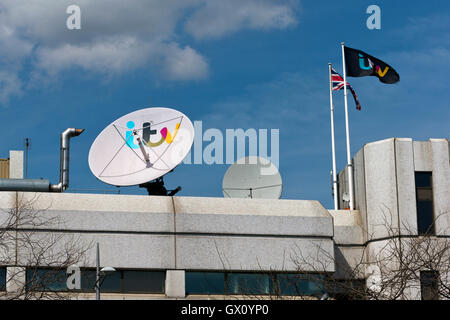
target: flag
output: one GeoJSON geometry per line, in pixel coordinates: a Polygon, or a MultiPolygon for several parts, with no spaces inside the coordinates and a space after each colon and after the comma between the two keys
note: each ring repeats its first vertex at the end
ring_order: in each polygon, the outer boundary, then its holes
{"type": "Polygon", "coordinates": [[[381,82],[388,84],[392,84],[398,82],[400,78],[399,74],[389,65],[382,61],[362,51],[354,49],[348,47],[344,47],[345,57],[347,76],[353,77],[374,76],[378,77],[381,82]]]}
{"type": "MultiPolygon", "coordinates": [[[[338,72],[336,72],[332,67],[331,71],[332,75],[332,90],[335,91],[344,89],[344,79],[340,76],[338,72]]],[[[351,92],[355,101],[356,107],[357,110],[361,110],[361,106],[358,100],[357,96],[355,92],[349,83],[347,81],[347,86],[351,92]]]]}

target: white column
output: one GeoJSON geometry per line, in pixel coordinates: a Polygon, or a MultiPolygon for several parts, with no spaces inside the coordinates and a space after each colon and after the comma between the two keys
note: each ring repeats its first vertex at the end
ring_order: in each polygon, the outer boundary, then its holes
{"type": "Polygon", "coordinates": [[[26,283],[26,268],[24,267],[17,267],[9,266],[6,270],[6,291],[8,294],[15,295],[19,294],[24,293],[25,289],[24,287],[26,283]]]}
{"type": "Polygon", "coordinates": [[[10,167],[9,178],[12,179],[23,179],[24,177],[24,152],[22,151],[16,151],[12,150],[8,153],[10,154],[9,159],[10,157],[10,167]]]}
{"type": "Polygon", "coordinates": [[[167,270],[166,273],[165,289],[165,293],[168,298],[185,298],[186,295],[185,290],[185,271],[183,270],[167,270]]]}

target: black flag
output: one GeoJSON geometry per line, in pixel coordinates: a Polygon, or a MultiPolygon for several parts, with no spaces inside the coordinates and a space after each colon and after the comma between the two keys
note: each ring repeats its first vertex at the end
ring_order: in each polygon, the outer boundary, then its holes
{"type": "Polygon", "coordinates": [[[390,66],[384,62],[362,51],[354,49],[348,47],[344,47],[346,67],[347,76],[353,77],[374,76],[378,77],[381,82],[388,84],[392,84],[398,82],[400,78],[399,74],[390,66]]]}

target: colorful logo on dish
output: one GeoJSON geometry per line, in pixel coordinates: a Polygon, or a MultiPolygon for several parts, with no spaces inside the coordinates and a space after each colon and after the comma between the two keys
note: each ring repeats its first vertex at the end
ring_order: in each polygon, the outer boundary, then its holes
{"type": "MultiPolygon", "coordinates": [[[[142,128],[142,138],[144,146],[153,147],[157,147],[164,143],[164,140],[167,144],[171,144],[174,140],[178,132],[180,125],[178,122],[172,136],[170,132],[167,127],[163,127],[163,128],[159,130],[160,135],[160,139],[158,141],[154,142],[151,141],[151,135],[157,135],[157,130],[151,129],[151,123],[145,121],[142,128]]],[[[126,142],[129,147],[133,149],[137,149],[140,148],[139,145],[136,145],[132,136],[134,135],[135,131],[135,124],[132,120],[127,123],[127,128],[131,130],[126,130],[126,142]]]]}
{"type": "Polygon", "coordinates": [[[367,59],[369,64],[367,67],[365,64],[364,58],[362,54],[359,53],[359,65],[362,70],[371,70],[375,69],[375,71],[381,78],[385,76],[389,69],[390,68],[386,66],[384,70],[385,71],[381,71],[381,67],[378,65],[374,65],[374,64],[368,57],[367,59]]]}

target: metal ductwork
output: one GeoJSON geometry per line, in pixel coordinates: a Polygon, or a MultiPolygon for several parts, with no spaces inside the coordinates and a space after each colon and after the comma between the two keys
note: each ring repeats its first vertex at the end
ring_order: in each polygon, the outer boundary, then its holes
{"type": "Polygon", "coordinates": [[[60,146],[60,178],[58,184],[51,185],[48,179],[0,179],[0,191],[19,191],[42,192],[63,192],[68,188],[69,182],[69,161],[70,143],[70,139],[79,135],[85,130],[83,129],[69,128],[61,133],[60,146]]]}
{"type": "Polygon", "coordinates": [[[49,188],[50,184],[49,180],[45,179],[0,179],[0,191],[19,191],[28,192],[26,191],[33,192],[49,192],[49,188]]]}
{"type": "Polygon", "coordinates": [[[60,149],[60,179],[58,184],[54,185],[50,185],[50,192],[64,192],[68,188],[69,182],[69,162],[70,142],[70,138],[78,136],[85,130],[83,129],[68,128],[61,134],[60,149]]]}

